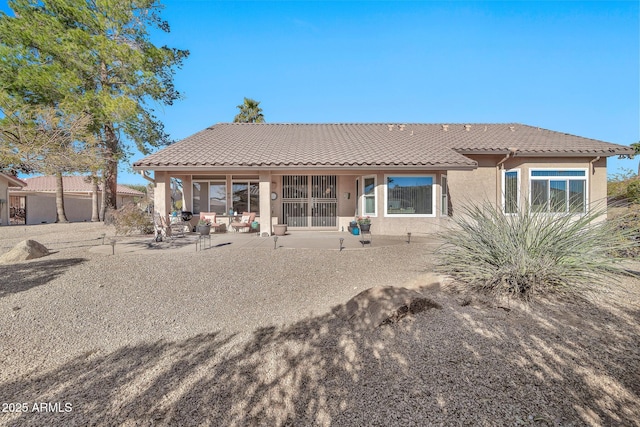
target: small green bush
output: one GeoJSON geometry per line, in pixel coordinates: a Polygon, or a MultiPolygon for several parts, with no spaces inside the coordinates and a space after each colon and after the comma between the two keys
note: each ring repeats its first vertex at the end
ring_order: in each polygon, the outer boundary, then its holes
{"type": "Polygon", "coordinates": [[[498,296],[511,295],[527,299],[538,293],[557,291],[578,291],[593,290],[605,277],[625,272],[619,263],[622,259],[614,254],[638,245],[616,221],[602,221],[603,211],[594,211],[584,215],[555,215],[533,212],[526,209],[515,215],[505,215],[489,203],[464,207],[461,213],[454,218],[455,226],[439,235],[444,243],[437,253],[439,257],[438,270],[451,275],[459,282],[472,288],[491,292],[498,296]]]}
{"type": "Polygon", "coordinates": [[[137,233],[148,234],[153,233],[154,229],[152,216],[148,214],[133,204],[127,204],[113,213],[114,224],[116,229],[116,234],[124,234],[137,233]]]}

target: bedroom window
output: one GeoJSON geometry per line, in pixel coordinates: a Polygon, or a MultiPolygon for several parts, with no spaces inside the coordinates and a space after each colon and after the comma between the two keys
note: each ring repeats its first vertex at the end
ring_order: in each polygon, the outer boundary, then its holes
{"type": "Polygon", "coordinates": [[[530,180],[531,184],[530,191],[531,209],[538,212],[561,213],[585,213],[587,201],[586,170],[582,169],[580,170],[531,170],[530,180]]]}

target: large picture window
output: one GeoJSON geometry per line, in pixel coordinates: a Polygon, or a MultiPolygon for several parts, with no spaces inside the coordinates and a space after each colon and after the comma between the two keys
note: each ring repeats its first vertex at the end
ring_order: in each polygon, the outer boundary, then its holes
{"type": "Polygon", "coordinates": [[[582,213],[586,212],[587,199],[586,176],[586,170],[583,169],[579,170],[532,170],[530,178],[531,186],[531,193],[530,197],[532,210],[538,212],[561,213],[582,213]]]}
{"type": "Polygon", "coordinates": [[[385,199],[386,216],[434,216],[435,197],[433,176],[386,176],[385,199]]]}

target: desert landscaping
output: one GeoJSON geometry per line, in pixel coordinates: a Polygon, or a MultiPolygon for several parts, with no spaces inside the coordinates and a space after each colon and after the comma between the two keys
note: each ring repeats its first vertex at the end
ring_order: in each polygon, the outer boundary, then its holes
{"type": "Polygon", "coordinates": [[[247,248],[235,243],[195,252],[191,246],[161,246],[134,253],[112,255],[101,248],[103,234],[113,236],[113,229],[101,224],[83,223],[0,228],[0,254],[29,236],[44,244],[52,253],[36,260],[0,265],[0,356],[4,365],[0,373],[1,425],[336,425],[452,425],[627,426],[640,425],[640,322],[640,288],[636,279],[622,278],[604,287],[600,293],[583,298],[551,297],[525,304],[513,301],[497,302],[481,295],[457,291],[432,273],[433,246],[425,241],[344,250],[247,248]],[[368,321],[374,318],[375,298],[357,300],[359,313],[355,316],[346,302],[370,287],[403,287],[423,295],[425,303],[412,313],[377,326],[368,321]]]}

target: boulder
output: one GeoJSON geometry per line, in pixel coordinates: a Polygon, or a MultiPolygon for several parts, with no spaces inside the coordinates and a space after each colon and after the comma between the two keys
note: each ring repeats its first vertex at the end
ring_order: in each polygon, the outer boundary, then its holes
{"type": "Polygon", "coordinates": [[[347,302],[345,309],[345,317],[349,321],[356,327],[366,329],[373,329],[383,324],[394,323],[408,315],[418,313],[429,308],[440,308],[440,305],[427,298],[419,292],[401,287],[374,287],[366,290],[357,295],[347,302]]]}
{"type": "Polygon", "coordinates": [[[10,250],[1,256],[0,257],[0,263],[8,263],[33,259],[40,258],[49,254],[49,250],[45,246],[34,240],[24,240],[16,245],[10,250]]]}

